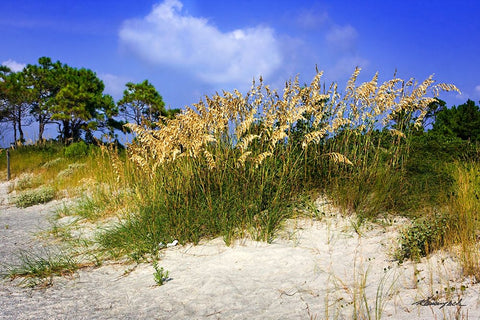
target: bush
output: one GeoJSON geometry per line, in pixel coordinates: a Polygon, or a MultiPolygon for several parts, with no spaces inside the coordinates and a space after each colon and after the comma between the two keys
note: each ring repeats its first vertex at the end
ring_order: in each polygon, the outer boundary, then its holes
{"type": "Polygon", "coordinates": [[[15,203],[17,207],[25,208],[33,205],[42,203],[46,203],[52,200],[55,196],[55,192],[53,188],[49,187],[42,187],[40,188],[23,192],[16,198],[15,203]]]}
{"type": "Polygon", "coordinates": [[[395,258],[401,262],[402,262],[406,259],[412,259],[416,260],[427,255],[428,253],[441,246],[444,241],[448,226],[448,218],[444,215],[436,215],[434,216],[428,216],[417,220],[406,230],[402,234],[400,238],[400,247],[395,254],[395,258]]]}
{"type": "Polygon", "coordinates": [[[83,141],[78,142],[74,143],[65,148],[65,156],[68,158],[78,158],[86,156],[88,152],[88,148],[87,144],[83,141]]]}

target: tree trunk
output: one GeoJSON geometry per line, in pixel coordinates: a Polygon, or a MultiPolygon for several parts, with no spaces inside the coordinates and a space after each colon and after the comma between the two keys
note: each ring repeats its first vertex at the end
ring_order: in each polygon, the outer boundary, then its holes
{"type": "Polygon", "coordinates": [[[21,143],[23,143],[25,141],[24,136],[23,130],[22,127],[21,122],[18,123],[19,138],[21,143]]]}
{"type": "Polygon", "coordinates": [[[18,113],[18,119],[17,117],[18,124],[19,138],[21,143],[22,143],[26,140],[24,140],[24,135],[21,122],[22,117],[21,112],[22,112],[21,108],[19,108],[18,113]]]}
{"type": "Polygon", "coordinates": [[[14,141],[16,144],[17,140],[17,131],[16,120],[13,121],[14,137],[14,141]]]}
{"type": "Polygon", "coordinates": [[[66,143],[70,137],[71,133],[70,122],[69,120],[63,120],[62,137],[63,142],[66,143]]]}
{"type": "Polygon", "coordinates": [[[45,123],[42,117],[41,119],[40,117],[39,122],[39,141],[42,142],[43,140],[43,135],[45,127],[45,123]]]}

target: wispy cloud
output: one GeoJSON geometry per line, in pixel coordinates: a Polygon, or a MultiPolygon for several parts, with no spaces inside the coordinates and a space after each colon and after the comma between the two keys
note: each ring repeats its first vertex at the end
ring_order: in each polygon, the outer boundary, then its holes
{"type": "Polygon", "coordinates": [[[177,0],[167,0],[153,7],[152,11],[145,17],[141,19],[132,19],[124,22],[119,32],[120,42],[136,55],[145,61],[153,65],[176,67],[191,73],[201,80],[211,84],[224,84],[240,82],[250,82],[252,78],[260,75],[267,76],[276,71],[281,65],[283,60],[281,50],[273,29],[263,26],[251,27],[225,32],[219,29],[205,18],[191,16],[182,11],[183,4],[177,0]]]}
{"type": "Polygon", "coordinates": [[[355,28],[350,25],[343,26],[336,26],[332,27],[330,31],[326,35],[326,39],[327,43],[333,50],[343,52],[353,52],[356,48],[356,42],[358,37],[358,33],[355,28]]]}
{"type": "Polygon", "coordinates": [[[17,72],[22,71],[26,64],[22,63],[20,63],[11,59],[4,61],[0,64],[9,67],[13,72],[17,72]]]}
{"type": "Polygon", "coordinates": [[[329,20],[329,14],[325,11],[321,11],[316,9],[312,9],[308,10],[305,9],[300,11],[296,18],[296,23],[300,26],[305,29],[315,29],[324,24],[329,20]]]}
{"type": "Polygon", "coordinates": [[[117,100],[121,99],[123,95],[123,91],[126,89],[125,84],[130,81],[127,77],[119,76],[111,74],[105,73],[97,75],[101,78],[104,83],[105,87],[105,92],[109,94],[117,100]]]}
{"type": "Polygon", "coordinates": [[[479,97],[480,97],[480,85],[476,85],[478,86],[475,86],[474,91],[476,96],[479,97]]]}

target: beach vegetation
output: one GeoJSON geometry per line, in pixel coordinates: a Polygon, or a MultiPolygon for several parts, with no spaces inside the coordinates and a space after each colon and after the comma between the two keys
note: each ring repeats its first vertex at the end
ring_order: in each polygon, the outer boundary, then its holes
{"type": "MultiPolygon", "coordinates": [[[[346,214],[356,214],[357,225],[389,216],[405,216],[413,222],[400,232],[399,247],[394,255],[398,260],[417,259],[439,248],[459,246],[467,274],[476,274],[478,270],[473,250],[478,232],[478,162],[480,151],[473,126],[468,137],[457,132],[465,112],[478,110],[473,106],[456,108],[455,124],[441,123],[448,109],[439,97],[441,92],[458,92],[453,84],[438,83],[431,77],[419,82],[413,79],[404,80],[397,77],[381,82],[377,73],[367,82],[359,82],[360,71],[357,67],[343,90],[335,83],[327,86],[323,80],[323,73],[318,71],[309,84],[301,84],[298,77],[287,82],[282,90],[273,89],[259,78],[246,93],[225,91],[204,98],[179,112],[165,113],[161,99],[146,82],[138,86],[130,85],[120,110],[139,115],[124,127],[134,137],[125,147],[94,140],[71,144],[48,142],[12,149],[12,170],[14,177],[28,171],[36,177],[31,187],[50,186],[57,195],[80,196],[77,204],[69,207],[66,214],[74,214],[101,226],[95,238],[97,248],[109,258],[139,261],[164,249],[160,244],[177,240],[183,245],[221,236],[228,246],[238,237],[270,242],[274,240],[286,219],[298,216],[298,210],[314,197],[325,196],[346,214]],[[135,95],[146,89],[158,103],[158,109],[150,110],[135,95]]],[[[3,152],[0,156],[0,170],[5,170],[3,152]]],[[[87,132],[86,119],[79,128],[87,132]]]]}

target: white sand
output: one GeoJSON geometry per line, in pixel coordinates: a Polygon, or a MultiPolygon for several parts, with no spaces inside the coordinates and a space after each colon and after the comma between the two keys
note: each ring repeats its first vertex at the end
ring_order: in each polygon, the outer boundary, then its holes
{"type": "MultiPolygon", "coordinates": [[[[480,317],[480,286],[461,278],[458,264],[446,253],[438,253],[416,264],[407,262],[400,266],[390,258],[402,221],[384,227],[373,225],[361,226],[361,237],[355,232],[350,218],[341,217],[329,208],[321,209],[334,214],[319,221],[308,220],[289,221],[285,229],[272,244],[243,240],[227,248],[221,239],[215,239],[196,246],[178,246],[163,250],[159,265],[170,271],[170,280],[162,286],[156,286],[153,275],[154,269],[150,264],[132,265],[105,265],[99,268],[79,271],[73,279],[55,278],[52,286],[45,289],[26,289],[15,286],[15,282],[3,281],[0,285],[0,319],[7,319],[251,319],[352,319],[354,312],[361,318],[376,318],[376,312],[381,312],[382,319],[449,319],[462,318],[476,319],[480,317]],[[434,305],[424,306],[413,303],[435,296],[435,302],[457,304],[461,300],[461,305],[434,305]],[[461,291],[462,283],[467,289],[461,291]]],[[[7,243],[8,230],[3,227],[5,219],[10,219],[19,209],[2,206],[0,217],[0,237],[7,243]]]]}

